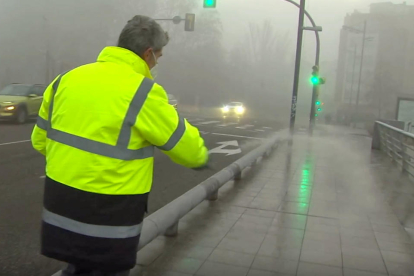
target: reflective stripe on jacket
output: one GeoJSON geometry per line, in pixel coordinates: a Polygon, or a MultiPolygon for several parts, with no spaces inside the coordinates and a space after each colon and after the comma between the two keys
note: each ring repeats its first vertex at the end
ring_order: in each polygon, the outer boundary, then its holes
{"type": "Polygon", "coordinates": [[[207,162],[208,152],[198,131],[184,119],[180,117],[174,108],[168,104],[167,94],[161,86],[153,82],[148,66],[140,57],[128,50],[116,47],[107,47],[100,54],[97,62],[79,67],[57,77],[46,90],[37,123],[32,134],[32,141],[34,148],[46,156],[46,173],[45,198],[43,218],[42,251],[45,255],[67,262],[102,264],[111,261],[110,269],[127,269],[134,264],[136,246],[125,246],[123,241],[133,238],[137,243],[152,181],[154,146],[159,148],[175,162],[187,167],[200,167],[207,162]],[[124,255],[123,260],[115,261],[119,259],[119,254],[124,255]],[[99,251],[93,249],[99,243],[99,251]],[[125,259],[131,261],[125,265],[125,259]]]}

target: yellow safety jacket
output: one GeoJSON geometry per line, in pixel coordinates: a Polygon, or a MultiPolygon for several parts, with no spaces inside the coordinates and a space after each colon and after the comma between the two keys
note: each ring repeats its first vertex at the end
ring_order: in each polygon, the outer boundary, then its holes
{"type": "Polygon", "coordinates": [[[42,234],[42,253],[47,256],[74,264],[88,264],[109,270],[129,269],[135,265],[136,252],[143,218],[152,184],[154,146],[159,148],[175,162],[187,167],[194,168],[202,166],[207,162],[208,152],[198,131],[179,115],[175,109],[169,105],[167,95],[164,89],[153,81],[148,66],[139,56],[128,50],[117,47],[107,47],[100,54],[96,63],[84,65],[59,76],[46,89],[36,125],[32,134],[33,147],[46,156],[46,174],[42,234]]]}

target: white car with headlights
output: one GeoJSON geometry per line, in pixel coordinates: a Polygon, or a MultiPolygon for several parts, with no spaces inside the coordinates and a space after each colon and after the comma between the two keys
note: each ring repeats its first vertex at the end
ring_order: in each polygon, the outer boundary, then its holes
{"type": "Polygon", "coordinates": [[[243,103],[239,102],[231,102],[231,103],[224,105],[221,109],[222,114],[224,118],[231,117],[241,118],[245,115],[246,109],[243,103]]]}

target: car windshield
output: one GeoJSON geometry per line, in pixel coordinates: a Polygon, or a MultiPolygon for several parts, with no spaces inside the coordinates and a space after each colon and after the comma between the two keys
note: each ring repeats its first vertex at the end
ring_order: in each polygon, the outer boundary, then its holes
{"type": "Polygon", "coordinates": [[[30,90],[30,86],[22,85],[9,85],[0,91],[0,95],[4,95],[19,96],[26,96],[28,95],[30,90]]]}

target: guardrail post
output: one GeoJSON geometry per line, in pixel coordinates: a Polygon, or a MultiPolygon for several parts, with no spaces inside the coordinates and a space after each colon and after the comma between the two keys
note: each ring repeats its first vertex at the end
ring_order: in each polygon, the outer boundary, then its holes
{"type": "Polygon", "coordinates": [[[242,172],[238,172],[240,173],[235,174],[234,180],[238,181],[242,179],[242,172]]]}
{"type": "Polygon", "coordinates": [[[251,163],[250,167],[253,168],[257,165],[257,159],[256,159],[251,163]]]}
{"type": "Polygon", "coordinates": [[[173,237],[177,235],[178,233],[178,226],[179,222],[178,220],[175,224],[170,227],[165,231],[164,235],[168,237],[173,237]]]}
{"type": "Polygon", "coordinates": [[[371,148],[374,149],[379,150],[381,149],[381,145],[380,128],[379,124],[376,121],[374,125],[374,130],[372,140],[371,148]]]}
{"type": "Polygon", "coordinates": [[[408,159],[410,159],[409,155],[407,153],[407,148],[404,140],[405,140],[404,136],[403,135],[399,136],[401,137],[400,140],[402,152],[402,172],[404,173],[408,172],[409,168],[408,161],[408,159]]]}
{"type": "Polygon", "coordinates": [[[213,192],[213,193],[208,196],[208,200],[211,201],[216,201],[218,198],[218,188],[217,190],[213,192]]]}

